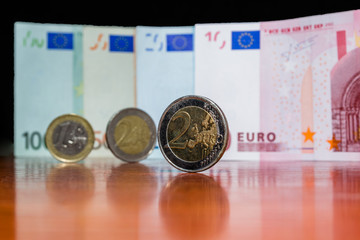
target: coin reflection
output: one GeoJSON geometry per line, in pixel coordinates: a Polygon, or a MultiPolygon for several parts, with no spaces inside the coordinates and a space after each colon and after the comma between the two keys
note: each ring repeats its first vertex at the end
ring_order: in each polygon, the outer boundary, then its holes
{"type": "Polygon", "coordinates": [[[74,163],[61,163],[52,168],[47,176],[46,181],[46,190],[49,196],[57,203],[62,205],[71,206],[76,206],[83,205],[89,201],[92,197],[94,193],[95,185],[94,181],[94,177],[91,171],[83,165],[74,163]]]}
{"type": "Polygon", "coordinates": [[[153,171],[148,167],[142,164],[138,163],[124,163],[117,167],[112,169],[111,173],[107,181],[107,193],[109,200],[116,208],[124,211],[137,209],[148,206],[154,198],[156,193],[157,185],[157,180],[153,171]]]}
{"type": "Polygon", "coordinates": [[[220,185],[212,178],[202,174],[194,173],[192,174],[181,174],[177,176],[165,186],[161,193],[159,203],[159,211],[164,224],[171,235],[179,239],[210,239],[218,237],[227,224],[229,216],[229,202],[226,193],[220,185]]]}

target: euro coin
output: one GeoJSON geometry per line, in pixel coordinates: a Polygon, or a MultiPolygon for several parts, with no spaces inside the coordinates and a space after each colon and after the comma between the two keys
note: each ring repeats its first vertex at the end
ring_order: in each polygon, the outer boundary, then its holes
{"type": "Polygon", "coordinates": [[[76,162],[81,160],[85,158],[90,153],[93,148],[94,142],[94,132],[90,124],[87,120],[82,117],[75,114],[66,114],[58,117],[53,120],[48,127],[46,133],[45,139],[46,145],[49,151],[53,157],[60,161],[65,162],[76,162]]]}
{"type": "Polygon", "coordinates": [[[224,114],[218,105],[211,100],[207,98],[199,96],[186,96],[176,100],[169,105],[164,112],[160,120],[158,128],[158,140],[160,149],[165,158],[171,165],[180,170],[187,172],[196,172],[203,171],[213,166],[220,160],[226,149],[229,134],[227,121],[224,114]]]}
{"type": "Polygon", "coordinates": [[[116,158],[129,162],[137,162],[146,159],[148,155],[152,152],[155,146],[156,138],[156,127],[151,117],[145,112],[137,108],[126,108],[117,113],[109,120],[106,131],[106,139],[107,145],[116,158]]]}

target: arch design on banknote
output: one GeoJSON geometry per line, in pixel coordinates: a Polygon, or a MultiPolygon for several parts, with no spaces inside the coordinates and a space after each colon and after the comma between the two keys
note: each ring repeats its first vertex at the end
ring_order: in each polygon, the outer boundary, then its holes
{"type": "Polygon", "coordinates": [[[334,67],[331,74],[331,91],[332,113],[332,130],[334,135],[340,142],[338,149],[335,151],[352,152],[360,152],[360,67],[358,63],[360,62],[360,48],[356,48],[341,58],[334,67]]]}

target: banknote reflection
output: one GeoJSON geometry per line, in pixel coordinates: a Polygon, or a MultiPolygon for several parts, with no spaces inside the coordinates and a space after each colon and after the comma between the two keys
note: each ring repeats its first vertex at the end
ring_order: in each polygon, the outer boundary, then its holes
{"type": "Polygon", "coordinates": [[[48,194],[56,203],[67,206],[78,206],[86,204],[92,197],[94,193],[95,185],[95,180],[93,175],[91,171],[83,165],[79,164],[71,163],[61,163],[52,168],[46,178],[46,190],[48,194]]]}
{"type": "Polygon", "coordinates": [[[211,177],[201,174],[181,174],[177,176],[162,189],[159,202],[159,211],[164,224],[171,235],[180,239],[209,239],[218,237],[227,224],[229,216],[229,201],[226,193],[220,185],[211,177]]]}
{"type": "Polygon", "coordinates": [[[333,199],[334,229],[334,238],[350,239],[355,236],[359,236],[360,232],[359,224],[360,210],[360,169],[358,165],[351,168],[347,167],[336,167],[332,170],[333,190],[333,199]]]}
{"type": "Polygon", "coordinates": [[[107,180],[107,194],[110,202],[117,208],[123,211],[133,211],[133,210],[148,206],[154,198],[156,193],[157,185],[157,180],[155,175],[153,171],[148,167],[142,164],[138,163],[125,163],[112,169],[111,173],[107,180]]]}

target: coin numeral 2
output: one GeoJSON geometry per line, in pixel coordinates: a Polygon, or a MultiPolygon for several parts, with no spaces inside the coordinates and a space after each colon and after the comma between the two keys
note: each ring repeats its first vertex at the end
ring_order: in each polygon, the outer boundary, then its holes
{"type": "Polygon", "coordinates": [[[27,150],[30,148],[34,150],[39,150],[42,144],[46,147],[45,140],[40,133],[41,132],[35,131],[30,133],[29,132],[25,132],[21,135],[25,138],[25,149],[27,150]]]}
{"type": "Polygon", "coordinates": [[[174,121],[181,117],[184,121],[184,122],[179,134],[172,139],[169,143],[170,148],[179,149],[185,149],[187,145],[188,141],[187,139],[185,142],[177,142],[178,139],[185,134],[188,129],[189,129],[190,125],[191,118],[189,114],[188,113],[184,111],[179,111],[181,112],[176,113],[172,119],[172,121],[174,121]]]}
{"type": "MultiPolygon", "coordinates": [[[[123,120],[119,123],[119,127],[121,127],[125,130],[121,131],[121,133],[122,133],[116,141],[116,144],[119,146],[123,144],[125,145],[129,145],[129,143],[128,139],[130,135],[132,127],[131,128],[131,123],[127,120],[123,120]],[[122,127],[123,125],[125,127],[122,127]]],[[[133,128],[132,133],[134,130],[133,128]]]]}

